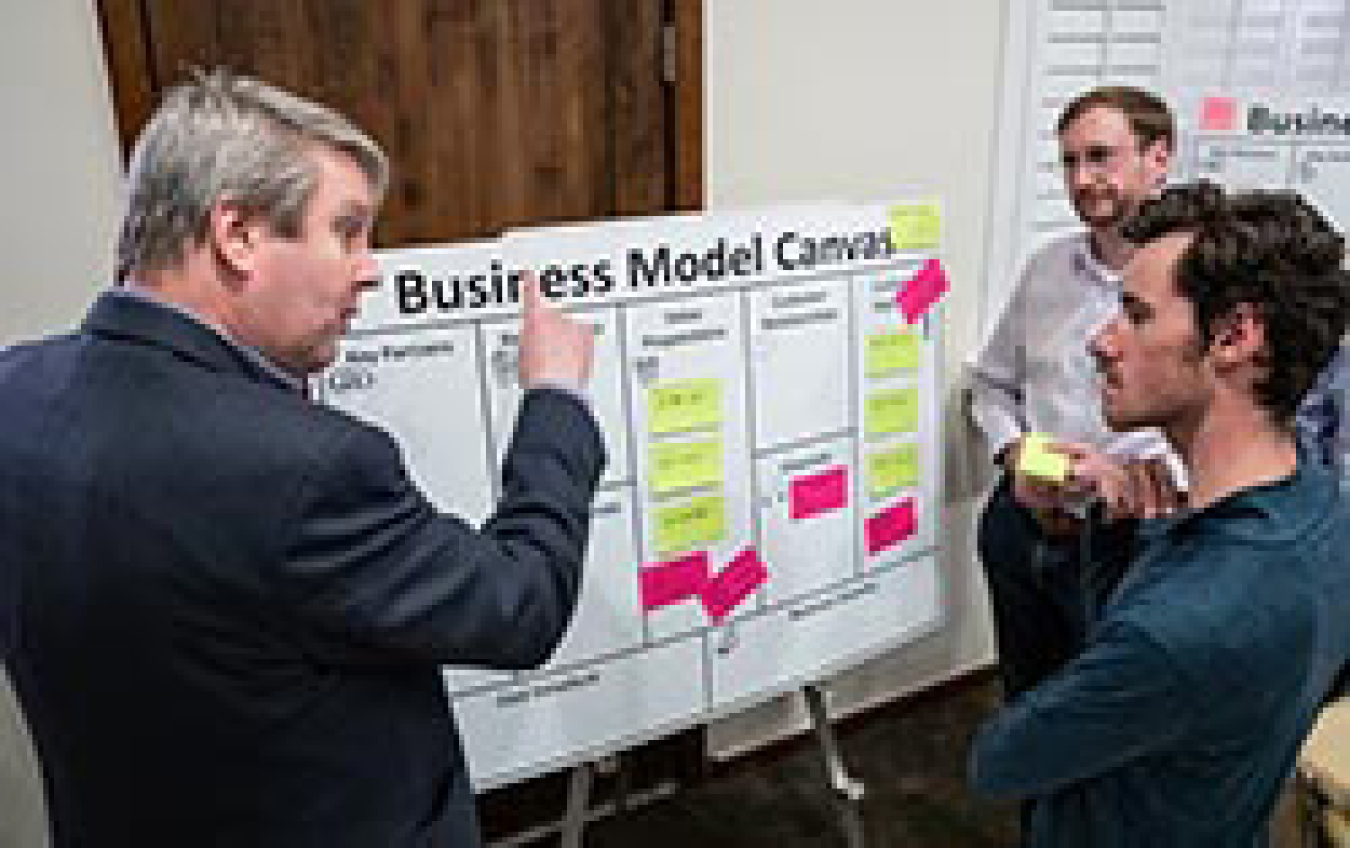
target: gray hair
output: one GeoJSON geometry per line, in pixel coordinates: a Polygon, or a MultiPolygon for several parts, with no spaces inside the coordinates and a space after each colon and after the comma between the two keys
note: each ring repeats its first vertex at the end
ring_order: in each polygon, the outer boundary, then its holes
{"type": "Polygon", "coordinates": [[[282,237],[299,237],[304,211],[317,185],[317,167],[309,153],[317,143],[350,155],[366,175],[377,198],[382,197],[388,180],[388,160],[379,145],[336,111],[256,80],[219,70],[194,73],[192,80],[171,89],[137,141],[129,166],[127,201],[117,251],[117,279],[132,273],[179,267],[185,257],[185,248],[205,238],[210,208],[227,199],[264,218],[282,237]]]}

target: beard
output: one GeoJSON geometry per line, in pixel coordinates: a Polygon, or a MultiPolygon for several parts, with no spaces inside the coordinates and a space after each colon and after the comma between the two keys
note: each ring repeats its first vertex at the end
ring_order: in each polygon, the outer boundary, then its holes
{"type": "Polygon", "coordinates": [[[1197,337],[1181,346],[1179,363],[1165,369],[1152,368],[1145,372],[1122,369],[1098,372],[1098,399],[1104,424],[1115,433],[1144,428],[1156,428],[1169,433],[1198,421],[1209,406],[1211,394],[1205,387],[1207,380],[1202,363],[1205,351],[1197,337]]]}
{"type": "Polygon", "coordinates": [[[1072,205],[1077,215],[1084,224],[1093,229],[1115,228],[1122,224],[1134,211],[1134,204],[1128,203],[1119,191],[1114,189],[1093,188],[1078,192],[1072,198],[1072,205]]]}
{"type": "Polygon", "coordinates": [[[1103,421],[1109,431],[1118,433],[1136,429],[1145,425],[1132,418],[1122,410],[1118,408],[1114,409],[1108,405],[1104,405],[1102,411],[1103,421]]]}

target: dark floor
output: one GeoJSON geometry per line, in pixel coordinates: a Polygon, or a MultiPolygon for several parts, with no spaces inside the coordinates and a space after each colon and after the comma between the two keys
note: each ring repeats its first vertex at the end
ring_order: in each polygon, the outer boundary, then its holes
{"type": "MultiPolygon", "coordinates": [[[[974,727],[999,704],[999,687],[992,676],[982,674],[885,708],[839,728],[844,755],[852,774],[867,785],[861,811],[867,848],[980,848],[1013,845],[1015,838],[1014,807],[974,799],[966,789],[964,776],[967,749],[974,727]]],[[[809,741],[789,743],[720,771],[698,786],[636,810],[630,810],[591,825],[586,832],[586,848],[725,846],[732,848],[779,848],[847,846],[843,828],[826,782],[817,745],[809,741]]]]}

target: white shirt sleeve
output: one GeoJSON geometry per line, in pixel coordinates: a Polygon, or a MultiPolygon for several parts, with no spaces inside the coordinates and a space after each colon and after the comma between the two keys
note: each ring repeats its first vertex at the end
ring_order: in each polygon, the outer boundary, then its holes
{"type": "Polygon", "coordinates": [[[984,436],[990,459],[994,458],[1011,443],[1021,437],[1026,428],[1023,410],[1024,388],[1026,376],[1024,303],[1025,299],[1024,289],[1033,270],[1030,264],[1021,276],[1013,293],[984,345],[968,365],[971,393],[971,415],[984,436]]]}

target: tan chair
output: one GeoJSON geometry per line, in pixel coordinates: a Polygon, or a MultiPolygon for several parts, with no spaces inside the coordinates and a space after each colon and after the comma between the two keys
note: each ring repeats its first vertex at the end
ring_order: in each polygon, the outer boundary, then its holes
{"type": "Polygon", "coordinates": [[[1304,834],[1304,846],[1328,845],[1338,848],[1350,848],[1350,696],[1326,706],[1301,750],[1298,762],[1298,773],[1307,798],[1304,834]]]}
{"type": "Polygon", "coordinates": [[[1334,848],[1350,848],[1350,812],[1328,808],[1323,814],[1322,826],[1324,835],[1334,848]]]}

